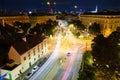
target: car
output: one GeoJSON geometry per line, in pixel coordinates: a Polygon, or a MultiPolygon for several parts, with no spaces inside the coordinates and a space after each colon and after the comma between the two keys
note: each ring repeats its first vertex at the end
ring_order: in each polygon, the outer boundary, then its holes
{"type": "Polygon", "coordinates": [[[67,56],[70,56],[72,54],[69,52],[67,52],[67,56]]]}
{"type": "Polygon", "coordinates": [[[27,79],[29,79],[33,74],[33,72],[28,72],[26,76],[24,77],[27,79]]]}
{"type": "Polygon", "coordinates": [[[33,67],[32,70],[33,73],[37,71],[39,68],[37,65],[33,67]]]}

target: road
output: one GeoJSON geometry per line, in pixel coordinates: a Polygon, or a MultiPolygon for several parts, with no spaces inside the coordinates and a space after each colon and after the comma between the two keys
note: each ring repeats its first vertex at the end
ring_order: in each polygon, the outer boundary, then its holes
{"type": "Polygon", "coordinates": [[[43,64],[39,70],[28,80],[44,80],[44,76],[45,78],[46,76],[51,69],[52,68],[52,64],[53,66],[58,57],[58,55],[60,44],[60,36],[58,36],[56,47],[54,51],[47,61],[43,64]]]}
{"type": "Polygon", "coordinates": [[[86,43],[86,41],[81,42],[76,40],[73,36],[71,32],[68,30],[66,31],[67,35],[63,37],[63,35],[61,38],[61,35],[57,36],[57,43],[55,49],[52,54],[49,58],[43,65],[29,80],[76,80],[77,78],[78,73],[77,73],[80,67],[80,66],[82,59],[82,54],[86,49],[89,44],[88,43],[90,42],[87,42],[87,46],[86,43]],[[67,56],[67,52],[70,51],[71,55],[69,56],[67,56]]]}

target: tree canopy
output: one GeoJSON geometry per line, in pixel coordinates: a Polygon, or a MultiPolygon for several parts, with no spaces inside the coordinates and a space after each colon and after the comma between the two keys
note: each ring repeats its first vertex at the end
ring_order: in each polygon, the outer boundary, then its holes
{"type": "Polygon", "coordinates": [[[115,31],[116,32],[114,32],[106,38],[102,35],[103,34],[96,36],[98,37],[95,37],[93,41],[94,43],[93,42],[92,47],[93,51],[92,49],[92,54],[94,58],[95,62],[95,65],[100,68],[105,70],[105,69],[111,72],[114,72],[119,69],[120,72],[120,70],[119,65],[120,67],[120,60],[119,62],[120,58],[120,45],[117,44],[120,42],[120,33],[115,31]]]}
{"type": "Polygon", "coordinates": [[[85,27],[80,20],[73,20],[72,22],[77,29],[80,30],[85,30],[85,27]]]}
{"type": "Polygon", "coordinates": [[[92,64],[93,59],[92,55],[90,51],[86,51],[83,56],[83,57],[82,61],[83,59],[81,66],[82,67],[81,72],[79,75],[79,79],[77,80],[96,80],[95,72],[96,72],[95,68],[92,66],[93,62],[92,64]]]}
{"type": "Polygon", "coordinates": [[[116,31],[119,32],[120,32],[120,27],[117,27],[116,31]]]}
{"type": "Polygon", "coordinates": [[[98,35],[100,33],[101,29],[100,28],[100,24],[94,23],[90,26],[89,27],[89,33],[94,35],[98,35]]]}

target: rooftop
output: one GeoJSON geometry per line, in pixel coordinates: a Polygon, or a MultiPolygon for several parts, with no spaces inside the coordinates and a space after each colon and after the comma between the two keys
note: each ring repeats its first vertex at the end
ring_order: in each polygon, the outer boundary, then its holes
{"type": "Polygon", "coordinates": [[[82,13],[84,15],[120,15],[120,12],[105,12],[107,11],[103,12],[93,13],[90,12],[82,13]]]}
{"type": "Polygon", "coordinates": [[[15,41],[12,46],[15,48],[18,53],[22,55],[24,53],[34,47],[38,44],[43,41],[44,38],[43,38],[38,35],[30,36],[31,35],[27,36],[22,39],[18,41],[15,41]],[[26,39],[26,41],[22,40],[25,39],[26,39]]]}

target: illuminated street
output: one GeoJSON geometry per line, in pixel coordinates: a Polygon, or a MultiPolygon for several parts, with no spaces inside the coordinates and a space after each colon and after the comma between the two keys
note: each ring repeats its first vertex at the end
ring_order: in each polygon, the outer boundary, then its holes
{"type": "Polygon", "coordinates": [[[55,46],[55,44],[49,47],[56,46],[54,51],[53,52],[49,58],[43,65],[30,79],[31,80],[73,80],[77,79],[78,70],[79,70],[82,59],[82,53],[85,51],[86,47],[86,41],[81,41],[80,43],[80,39],[76,39],[72,34],[68,28],[66,31],[66,35],[64,36],[61,35],[61,32],[58,34],[57,39],[55,37],[51,39],[51,43],[54,39],[54,41],[57,40],[57,42],[55,46]],[[70,52],[70,55],[67,55],[68,52],[70,52]]]}
{"type": "Polygon", "coordinates": [[[120,80],[120,0],[95,0],[90,2],[87,0],[0,0],[0,80],[120,80]]]}
{"type": "Polygon", "coordinates": [[[46,62],[43,66],[42,64],[42,67],[29,79],[32,80],[36,80],[34,79],[38,80],[37,77],[39,77],[39,79],[43,80],[45,78],[43,77],[47,77],[44,75],[47,75],[49,71],[52,67],[53,64],[54,66],[54,60],[55,62],[58,57],[58,55],[60,44],[60,37],[58,36],[56,47],[54,51],[50,57],[46,62]],[[44,73],[44,74],[43,75],[43,73],[44,73]]]}

